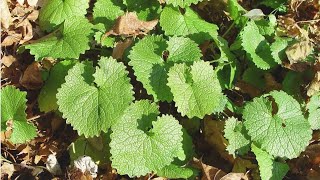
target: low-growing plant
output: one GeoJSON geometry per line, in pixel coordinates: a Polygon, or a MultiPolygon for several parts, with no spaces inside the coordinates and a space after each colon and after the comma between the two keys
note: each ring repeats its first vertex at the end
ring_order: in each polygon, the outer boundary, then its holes
{"type": "MultiPolygon", "coordinates": [[[[217,25],[206,21],[192,8],[192,4],[197,4],[200,0],[166,0],[161,5],[157,0],[143,1],[122,0],[124,1],[97,0],[91,9],[87,0],[51,0],[40,9],[39,22],[40,27],[47,35],[21,47],[20,51],[29,50],[37,62],[49,57],[56,59],[57,63],[51,69],[38,98],[39,109],[43,112],[58,111],[81,137],[72,144],[73,149],[69,150],[71,158],[76,158],[80,151],[90,156],[96,161],[105,162],[110,160],[113,168],[120,174],[132,177],[145,175],[151,172],[167,178],[194,178],[199,172],[188,164],[195,154],[191,137],[179,121],[184,117],[196,121],[210,115],[218,117],[225,121],[224,135],[228,142],[226,150],[235,157],[247,155],[250,151],[254,153],[259,166],[261,179],[282,179],[289,170],[286,160],[298,157],[309,144],[313,130],[320,129],[320,94],[313,95],[308,103],[304,104],[291,92],[286,91],[289,84],[279,91],[268,91],[239,107],[233,104],[226,92],[234,88],[236,81],[242,76],[244,81],[264,88],[265,82],[259,76],[281,66],[287,58],[286,49],[298,40],[278,34],[276,15],[272,14],[262,18],[258,15],[242,16],[248,12],[235,0],[229,0],[227,10],[233,21],[232,27],[239,32],[230,46],[225,38],[227,32],[222,36],[217,25]],[[111,56],[111,50],[127,38],[133,38],[132,44],[123,52],[123,58],[116,59],[111,56]],[[84,141],[91,141],[98,138],[103,141],[100,149],[93,145],[84,148],[84,141]],[[150,30],[141,28],[139,23],[157,22],[157,18],[160,22],[150,30]],[[162,112],[158,109],[161,103],[174,106],[174,111],[162,112]],[[199,46],[208,41],[208,49],[218,52],[211,56],[205,55],[204,48],[199,46]],[[86,53],[96,48],[100,52],[98,57],[87,58],[86,53]],[[127,12],[135,13],[138,19],[126,19],[127,12]],[[225,117],[224,109],[231,111],[234,116],[225,117]],[[140,91],[146,91],[146,95],[141,99],[139,95],[140,91]],[[137,89],[138,82],[142,84],[143,88],[137,89]],[[86,17],[89,8],[91,17],[86,17]],[[112,34],[103,35],[112,30],[112,34]]],[[[2,101],[1,122],[2,130],[9,129],[13,131],[9,140],[15,143],[23,143],[36,137],[36,127],[26,121],[26,93],[11,86],[7,86],[2,89],[1,97],[2,101]]],[[[275,4],[266,0],[261,4],[286,11],[282,3],[275,4]]],[[[310,53],[311,60],[314,54],[310,53]]]]}

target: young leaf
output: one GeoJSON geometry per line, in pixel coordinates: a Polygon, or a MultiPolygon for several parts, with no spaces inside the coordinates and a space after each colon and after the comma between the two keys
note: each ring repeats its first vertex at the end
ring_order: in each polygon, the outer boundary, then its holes
{"type": "Polygon", "coordinates": [[[274,156],[282,157],[291,159],[299,156],[299,155],[306,147],[308,145],[311,138],[312,132],[310,125],[303,115],[301,111],[300,105],[294,98],[282,91],[272,91],[270,94],[274,101],[276,106],[272,106],[272,101],[267,97],[263,97],[256,98],[251,102],[246,105],[243,114],[245,120],[244,124],[252,140],[261,146],[261,148],[265,150],[270,154],[274,156]],[[274,108],[278,108],[275,111],[274,108]]]}
{"type": "Polygon", "coordinates": [[[244,134],[246,133],[243,125],[242,122],[238,121],[237,120],[236,118],[232,117],[226,121],[224,130],[225,136],[228,140],[229,141],[229,145],[227,147],[227,151],[235,157],[236,157],[236,154],[244,155],[245,154],[249,151],[250,147],[249,148],[250,141],[244,134]]]}
{"type": "Polygon", "coordinates": [[[169,71],[168,76],[168,85],[170,88],[173,95],[173,99],[176,103],[178,110],[183,116],[187,115],[189,118],[196,117],[203,118],[205,114],[210,114],[222,109],[220,108],[225,105],[225,97],[222,92],[219,82],[212,67],[208,62],[200,61],[196,61],[190,68],[185,64],[175,64],[169,71]]]}
{"type": "Polygon", "coordinates": [[[96,0],[98,1],[94,4],[93,13],[93,18],[95,23],[102,23],[105,25],[107,29],[112,27],[113,25],[113,21],[118,17],[124,14],[123,10],[120,7],[124,5],[120,2],[121,1],[115,2],[111,0],[96,0]]]}
{"type": "Polygon", "coordinates": [[[171,4],[175,7],[179,6],[183,8],[187,8],[188,7],[192,4],[196,4],[201,1],[203,0],[165,0],[167,4],[171,4]]]}
{"type": "Polygon", "coordinates": [[[257,67],[266,70],[276,65],[275,60],[272,58],[269,44],[264,37],[260,34],[259,29],[255,23],[254,21],[249,21],[240,34],[241,39],[243,48],[247,53],[250,59],[254,62],[257,67]]]}
{"type": "Polygon", "coordinates": [[[156,172],[158,176],[172,179],[176,179],[180,178],[187,179],[195,175],[196,174],[196,170],[192,168],[179,166],[180,165],[171,164],[167,166],[156,172]]]}
{"type": "Polygon", "coordinates": [[[226,40],[219,36],[218,37],[214,39],[214,40],[220,51],[220,56],[217,60],[219,64],[217,68],[217,76],[219,80],[222,87],[225,88],[232,88],[234,79],[235,79],[237,67],[236,62],[236,58],[231,52],[229,48],[228,43],[226,40]]]}
{"type": "Polygon", "coordinates": [[[308,103],[306,107],[309,113],[308,120],[311,125],[311,128],[314,130],[316,130],[320,129],[320,97],[320,93],[316,93],[318,94],[315,94],[311,97],[309,102],[308,103]]]}
{"type": "Polygon", "coordinates": [[[247,11],[239,4],[237,0],[228,0],[228,3],[227,10],[230,14],[230,18],[231,17],[233,21],[234,19],[235,24],[241,27],[243,27],[247,21],[248,19],[247,17],[243,16],[247,11]]]}
{"type": "Polygon", "coordinates": [[[200,41],[211,39],[218,36],[217,29],[218,31],[218,26],[215,25],[207,22],[202,19],[190,8],[189,7],[185,8],[185,13],[183,14],[180,12],[178,7],[175,8],[171,6],[166,6],[163,10],[160,17],[160,24],[162,28],[165,32],[165,35],[190,36],[192,40],[196,41],[197,42],[202,42],[200,41]]]}
{"type": "Polygon", "coordinates": [[[40,9],[39,20],[39,24],[41,29],[48,32],[51,32],[55,27],[71,17],[76,18],[83,18],[86,13],[87,13],[86,9],[89,8],[89,4],[88,0],[50,0],[40,9]]]}
{"type": "Polygon", "coordinates": [[[136,12],[139,19],[141,20],[148,21],[153,20],[158,18],[162,9],[160,3],[156,0],[149,0],[147,4],[145,0],[123,0],[123,2],[127,7],[127,11],[132,12],[136,12]]]}
{"type": "Polygon", "coordinates": [[[17,89],[13,86],[7,86],[1,89],[1,125],[2,131],[6,129],[6,123],[11,124],[12,122],[12,126],[10,126],[13,130],[12,135],[11,133],[10,140],[14,143],[24,143],[32,139],[37,136],[36,127],[32,124],[27,123],[26,114],[25,112],[26,108],[26,92],[22,92],[17,89]]]}
{"type": "Polygon", "coordinates": [[[116,168],[119,174],[127,174],[131,177],[144,175],[149,172],[158,170],[170,164],[174,158],[179,156],[179,151],[181,150],[183,137],[182,127],[176,119],[169,115],[165,115],[158,117],[159,112],[156,105],[146,100],[142,100],[134,103],[126,110],[121,120],[117,124],[112,127],[111,141],[110,145],[111,149],[111,155],[112,167],[116,168]]]}
{"type": "Polygon", "coordinates": [[[65,60],[56,64],[50,71],[49,77],[42,88],[38,97],[38,102],[40,110],[40,111],[45,112],[53,111],[58,109],[56,94],[57,94],[58,90],[65,81],[65,79],[64,79],[67,74],[68,70],[72,68],[75,65],[76,61],[70,60],[65,60]]]}
{"type": "Polygon", "coordinates": [[[280,162],[275,161],[273,157],[269,154],[256,146],[253,143],[252,145],[252,150],[256,156],[256,158],[258,162],[261,179],[262,180],[276,180],[283,179],[289,169],[289,167],[287,164],[280,162]]]}
{"type": "Polygon", "coordinates": [[[73,68],[69,70],[68,74],[65,79],[66,83],[62,84],[56,96],[58,100],[59,110],[63,113],[63,117],[67,119],[67,122],[71,124],[78,133],[80,135],[84,134],[85,137],[97,136],[102,132],[100,131],[106,132],[110,126],[114,125],[120,118],[125,110],[133,100],[133,95],[132,86],[129,81],[128,74],[124,65],[111,58],[101,58],[99,62],[99,67],[96,67],[96,72],[92,75],[93,69],[90,65],[82,63],[75,64],[73,68]]]}
{"type": "Polygon", "coordinates": [[[285,51],[288,46],[289,46],[290,42],[293,39],[289,38],[284,38],[276,37],[274,42],[271,44],[270,49],[272,53],[271,53],[276,63],[281,64],[284,59],[285,61],[286,55],[285,51]]]}
{"type": "Polygon", "coordinates": [[[166,101],[171,102],[173,97],[169,87],[167,85],[167,74],[168,70],[172,65],[173,63],[182,62],[191,62],[200,60],[201,54],[200,50],[195,42],[187,38],[179,37],[171,37],[167,42],[160,36],[147,36],[136,44],[132,49],[129,56],[130,60],[129,65],[134,67],[133,68],[136,76],[139,81],[141,81],[144,87],[149,94],[153,95],[155,101],[166,101]],[[166,50],[169,54],[165,61],[162,56],[165,52],[166,50]]]}
{"type": "Polygon", "coordinates": [[[91,37],[92,29],[92,24],[89,23],[87,19],[83,18],[74,17],[70,17],[65,20],[63,24],[61,24],[59,28],[50,34],[39,39],[30,44],[23,46],[27,49],[30,49],[30,53],[35,56],[35,60],[40,60],[45,57],[60,58],[75,58],[75,59],[79,58],[79,55],[83,53],[89,49],[89,41],[91,37]]]}

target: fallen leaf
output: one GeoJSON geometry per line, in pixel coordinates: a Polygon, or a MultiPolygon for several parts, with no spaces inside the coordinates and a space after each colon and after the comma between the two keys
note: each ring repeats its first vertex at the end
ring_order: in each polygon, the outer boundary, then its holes
{"type": "Polygon", "coordinates": [[[251,97],[255,97],[260,96],[262,92],[257,88],[250,84],[244,81],[240,80],[236,82],[235,89],[238,90],[243,93],[251,95],[249,96],[251,97]]]}
{"type": "Polygon", "coordinates": [[[27,0],[27,3],[31,6],[36,6],[38,4],[38,0],[27,0]]]}
{"type": "Polygon", "coordinates": [[[13,174],[15,170],[14,165],[10,163],[4,162],[3,163],[1,166],[1,176],[2,178],[5,174],[8,175],[8,179],[11,179],[11,177],[13,174]]]}
{"type": "Polygon", "coordinates": [[[312,48],[312,43],[308,40],[304,40],[299,42],[298,42],[294,44],[287,48],[285,52],[290,62],[290,64],[292,64],[296,63],[300,61],[304,61],[308,55],[312,52],[313,46],[312,48]]]}
{"type": "Polygon", "coordinates": [[[308,85],[307,95],[310,97],[316,93],[320,91],[320,71],[319,71],[315,73],[315,77],[314,78],[311,82],[309,86],[308,85]]]}
{"type": "Polygon", "coordinates": [[[203,176],[202,174],[201,180],[218,180],[220,179],[227,174],[228,173],[226,173],[220,169],[203,163],[202,160],[196,159],[198,158],[193,158],[193,161],[191,162],[193,166],[199,169],[201,169],[203,176]]]}
{"type": "Polygon", "coordinates": [[[13,63],[17,61],[15,57],[11,55],[7,55],[9,56],[3,56],[1,60],[1,61],[6,67],[10,67],[13,63]]]}
{"type": "Polygon", "coordinates": [[[234,159],[230,154],[226,151],[227,141],[224,137],[223,128],[224,130],[224,121],[214,120],[209,116],[205,116],[204,121],[204,135],[205,141],[209,143],[209,145],[213,147],[219,153],[221,157],[230,162],[233,163],[234,159]]]}
{"type": "Polygon", "coordinates": [[[22,7],[24,4],[25,0],[17,0],[17,1],[22,7]]]}
{"type": "Polygon", "coordinates": [[[20,82],[21,85],[28,89],[37,89],[41,88],[43,82],[40,70],[41,65],[37,62],[33,62],[32,64],[28,66],[26,70],[25,70],[21,79],[20,82]]]}
{"type": "Polygon", "coordinates": [[[22,21],[18,27],[22,28],[21,29],[22,37],[24,38],[18,43],[21,44],[22,44],[32,39],[33,37],[33,29],[31,24],[28,19],[24,19],[26,20],[22,21]]]}
{"type": "Polygon", "coordinates": [[[269,92],[273,90],[280,90],[282,89],[282,85],[276,81],[274,77],[273,77],[271,73],[265,73],[264,77],[266,81],[266,84],[265,88],[264,88],[266,92],[269,92]]]}
{"type": "Polygon", "coordinates": [[[6,36],[3,39],[1,43],[1,46],[9,46],[14,45],[14,44],[19,42],[22,38],[22,34],[17,33],[14,31],[8,31],[6,36]]]}
{"type": "Polygon", "coordinates": [[[136,36],[142,34],[146,34],[151,30],[157,25],[158,21],[157,19],[150,21],[143,21],[139,20],[136,13],[134,12],[128,12],[123,15],[117,18],[116,22],[112,29],[105,34],[104,37],[106,37],[110,35],[117,35],[136,36]]]}
{"type": "Polygon", "coordinates": [[[242,173],[228,173],[228,174],[224,176],[219,180],[247,180],[249,179],[246,174],[242,173]]]}
{"type": "Polygon", "coordinates": [[[8,29],[12,21],[11,16],[7,2],[7,0],[0,0],[0,8],[1,12],[0,10],[1,16],[1,25],[3,28],[8,29]]]}
{"type": "Polygon", "coordinates": [[[115,59],[122,59],[123,55],[125,51],[132,43],[133,42],[131,38],[129,39],[128,37],[125,41],[117,42],[114,48],[113,47],[112,57],[115,59]]]}

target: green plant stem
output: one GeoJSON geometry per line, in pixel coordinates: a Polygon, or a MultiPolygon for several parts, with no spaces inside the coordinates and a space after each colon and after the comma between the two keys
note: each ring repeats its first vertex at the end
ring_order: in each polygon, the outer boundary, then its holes
{"type": "Polygon", "coordinates": [[[234,26],[235,25],[235,21],[234,20],[227,30],[222,36],[224,38],[230,31],[234,26]]]}

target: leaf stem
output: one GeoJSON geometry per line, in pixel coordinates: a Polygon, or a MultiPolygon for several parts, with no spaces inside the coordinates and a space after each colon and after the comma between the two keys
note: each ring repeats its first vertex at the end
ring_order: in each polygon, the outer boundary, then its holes
{"type": "Polygon", "coordinates": [[[232,22],[232,23],[226,31],[222,36],[224,38],[230,31],[234,26],[235,25],[235,21],[232,22]]]}

